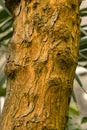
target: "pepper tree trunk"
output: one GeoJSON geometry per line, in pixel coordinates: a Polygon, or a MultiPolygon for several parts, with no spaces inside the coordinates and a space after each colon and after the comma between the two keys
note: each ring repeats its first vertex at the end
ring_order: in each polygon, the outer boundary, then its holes
{"type": "Polygon", "coordinates": [[[79,7],[78,0],[20,0],[13,2],[10,0],[6,0],[7,5],[14,15],[14,21],[13,23],[14,33],[9,43],[7,61],[6,69],[5,69],[7,76],[8,83],[7,84],[7,92],[6,99],[3,111],[1,125],[1,130],[64,130],[67,122],[68,116],[68,111],[70,99],[72,91],[73,82],[74,76],[75,71],[78,60],[79,42],[79,34],[80,36],[79,25],[80,22],[79,17],[79,7]]]}

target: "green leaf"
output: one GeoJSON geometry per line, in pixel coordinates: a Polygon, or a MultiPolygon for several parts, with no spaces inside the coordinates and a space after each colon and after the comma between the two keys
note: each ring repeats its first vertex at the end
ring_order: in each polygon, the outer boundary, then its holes
{"type": "Polygon", "coordinates": [[[87,46],[87,36],[85,36],[81,38],[80,42],[80,46],[84,45],[85,43],[87,46]]]}
{"type": "Polygon", "coordinates": [[[4,0],[0,0],[0,4],[8,15],[12,16],[11,12],[6,8],[4,0]]]}
{"type": "Polygon", "coordinates": [[[76,74],[75,73],[75,77],[77,81],[79,84],[79,85],[86,94],[87,92],[84,88],[80,79],[79,80],[79,76],[76,74]]]}
{"type": "Polygon", "coordinates": [[[75,103],[73,103],[70,105],[69,112],[69,117],[73,118],[71,117],[75,116],[78,116],[79,114],[78,108],[77,107],[75,103]]]}
{"type": "Polygon", "coordinates": [[[87,123],[87,117],[83,117],[81,121],[81,123],[87,123]]]}
{"type": "Polygon", "coordinates": [[[0,87],[0,96],[5,96],[6,94],[6,88],[4,88],[0,87]]]}
{"type": "Polygon", "coordinates": [[[87,16],[87,10],[85,11],[80,12],[80,16],[87,16]]]}
{"type": "Polygon", "coordinates": [[[81,27],[80,29],[82,33],[86,36],[87,36],[87,34],[86,30],[85,30],[81,27]]]}
{"type": "Polygon", "coordinates": [[[80,9],[80,13],[83,11],[87,11],[87,7],[80,9]]]}
{"type": "Polygon", "coordinates": [[[0,87],[2,87],[5,82],[6,78],[6,76],[4,74],[2,78],[0,78],[0,87]]]}
{"type": "Polygon", "coordinates": [[[81,57],[85,60],[87,60],[87,56],[83,55],[85,54],[79,53],[80,57],[81,57]]]}
{"type": "Polygon", "coordinates": [[[12,20],[9,21],[0,28],[0,31],[4,32],[5,31],[10,28],[11,28],[12,24],[12,20]]]}
{"type": "Polygon", "coordinates": [[[81,49],[80,52],[87,52],[87,48],[83,48],[85,49],[81,49]]]}
{"type": "Polygon", "coordinates": [[[11,30],[7,35],[3,36],[0,40],[1,41],[11,38],[11,37],[13,33],[11,30]]]}
{"type": "Polygon", "coordinates": [[[76,73],[75,74],[75,78],[80,86],[81,87],[83,87],[82,83],[80,79],[76,73]]]}
{"type": "Polygon", "coordinates": [[[76,97],[74,92],[73,90],[72,95],[73,99],[76,104],[77,102],[76,97]]]}

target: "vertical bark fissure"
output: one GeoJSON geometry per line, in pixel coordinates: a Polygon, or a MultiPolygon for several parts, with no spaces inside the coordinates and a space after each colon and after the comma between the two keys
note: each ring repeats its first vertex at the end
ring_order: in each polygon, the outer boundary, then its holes
{"type": "Polygon", "coordinates": [[[9,55],[7,61],[8,61],[6,67],[6,72],[8,79],[9,86],[6,87],[9,88],[9,92],[7,96],[3,112],[1,127],[2,130],[64,130],[67,121],[68,115],[68,111],[69,103],[72,91],[72,88],[75,70],[77,63],[78,59],[79,41],[79,8],[78,1],[72,0],[73,1],[67,0],[45,0],[47,1],[39,0],[23,0],[18,3],[13,2],[13,8],[9,6],[11,1],[7,0],[5,1],[14,14],[14,24],[13,22],[14,29],[14,33],[12,38],[9,44],[9,55]]]}

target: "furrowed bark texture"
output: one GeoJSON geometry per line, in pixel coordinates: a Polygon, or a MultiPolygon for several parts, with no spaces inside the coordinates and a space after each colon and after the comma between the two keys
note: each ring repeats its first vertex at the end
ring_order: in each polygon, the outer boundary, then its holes
{"type": "Polygon", "coordinates": [[[79,7],[78,0],[21,0],[13,2],[10,0],[6,0],[7,5],[14,14],[14,21],[13,25],[14,29],[14,33],[9,45],[6,69],[6,73],[8,78],[7,92],[6,101],[4,107],[1,124],[1,130],[64,130],[67,122],[68,116],[68,109],[72,90],[74,75],[76,67],[78,61],[79,39],[79,22],[80,24],[79,15],[79,7]]]}

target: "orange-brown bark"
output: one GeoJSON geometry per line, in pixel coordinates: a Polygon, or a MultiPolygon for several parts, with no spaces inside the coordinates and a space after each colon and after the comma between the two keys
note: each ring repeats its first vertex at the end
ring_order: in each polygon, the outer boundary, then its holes
{"type": "MultiPolygon", "coordinates": [[[[14,8],[10,7],[14,15],[14,21],[13,25],[14,29],[14,33],[12,38],[9,44],[9,52],[7,60],[6,70],[7,78],[8,76],[7,96],[3,112],[1,127],[2,130],[64,130],[67,122],[68,116],[68,109],[72,90],[74,75],[78,59],[79,41],[79,7],[78,0],[33,0],[29,1],[27,0],[23,0],[16,4],[16,6],[14,2],[14,8]]],[[[9,5],[9,1],[7,1],[8,7],[9,5]]]]}

